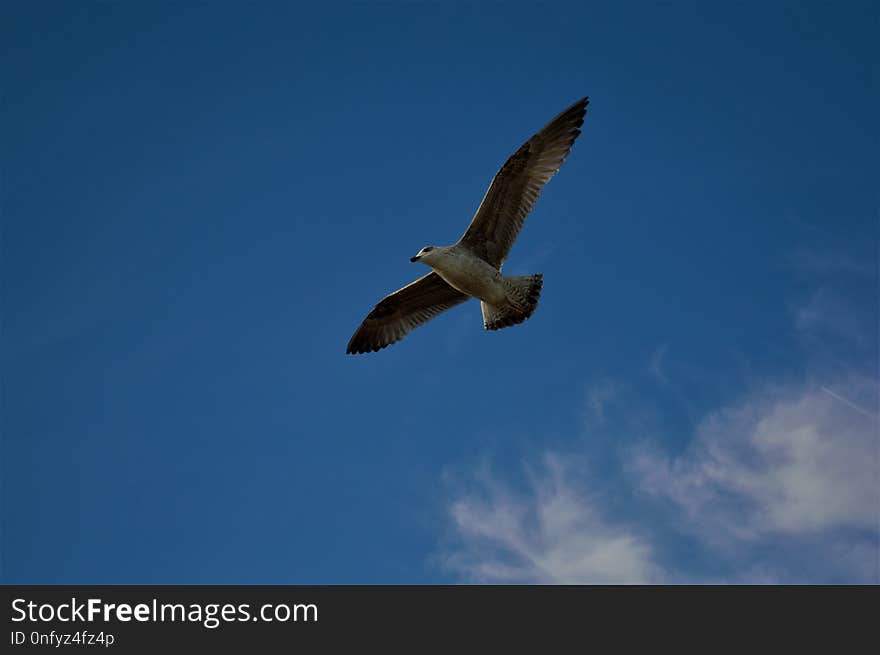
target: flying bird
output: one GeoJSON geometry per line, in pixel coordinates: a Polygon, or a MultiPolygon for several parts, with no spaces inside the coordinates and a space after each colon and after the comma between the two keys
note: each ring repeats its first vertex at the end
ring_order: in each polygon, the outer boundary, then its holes
{"type": "Polygon", "coordinates": [[[580,132],[589,100],[585,97],[564,110],[518,149],[504,164],[495,176],[464,235],[452,246],[425,246],[410,261],[426,264],[432,271],[382,299],[367,316],[349,341],[346,352],[352,354],[378,351],[400,340],[412,330],[426,323],[441,313],[474,297],[480,299],[485,330],[496,330],[521,323],[535,311],[543,284],[542,274],[522,276],[502,276],[501,268],[529,213],[546,183],[556,174],[580,132]]]}

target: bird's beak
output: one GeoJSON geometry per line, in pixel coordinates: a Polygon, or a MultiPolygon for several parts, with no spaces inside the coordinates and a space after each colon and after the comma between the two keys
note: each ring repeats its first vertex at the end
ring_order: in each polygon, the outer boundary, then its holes
{"type": "Polygon", "coordinates": [[[418,256],[415,256],[410,258],[410,262],[417,262],[419,258],[418,256]]]}

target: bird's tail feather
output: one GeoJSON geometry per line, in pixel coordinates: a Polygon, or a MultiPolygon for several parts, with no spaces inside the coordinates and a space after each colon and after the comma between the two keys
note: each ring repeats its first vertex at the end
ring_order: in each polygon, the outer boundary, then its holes
{"type": "Polygon", "coordinates": [[[507,292],[507,303],[501,306],[493,306],[482,301],[481,305],[485,330],[496,330],[521,323],[530,317],[536,309],[541,291],[543,282],[542,273],[528,276],[511,276],[502,278],[507,292]]]}

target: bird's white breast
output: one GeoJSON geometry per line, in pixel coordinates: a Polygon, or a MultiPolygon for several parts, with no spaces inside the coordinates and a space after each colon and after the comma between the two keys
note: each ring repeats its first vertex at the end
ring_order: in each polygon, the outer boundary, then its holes
{"type": "Polygon", "coordinates": [[[501,273],[487,262],[461,248],[451,248],[429,264],[450,285],[462,292],[494,305],[502,305],[506,300],[506,295],[502,281],[501,273]]]}

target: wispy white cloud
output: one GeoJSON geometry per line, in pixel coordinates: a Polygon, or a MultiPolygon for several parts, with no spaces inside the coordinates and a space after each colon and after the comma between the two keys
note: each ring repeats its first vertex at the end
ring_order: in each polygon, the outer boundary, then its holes
{"type": "Polygon", "coordinates": [[[460,496],[450,505],[450,513],[459,542],[444,558],[446,566],[470,581],[500,583],[643,583],[659,580],[660,574],[649,542],[632,527],[610,521],[602,512],[600,499],[588,492],[588,486],[575,479],[561,457],[548,453],[532,476],[527,492],[518,493],[506,486],[496,477],[484,471],[477,490],[460,496]]]}
{"type": "MultiPolygon", "coordinates": [[[[643,445],[633,450],[630,463],[642,488],[651,494],[671,501],[705,538],[717,544],[731,539],[758,540],[775,534],[808,535],[844,529],[876,530],[880,513],[880,458],[876,417],[823,391],[819,385],[796,389],[768,389],[754,393],[746,400],[708,415],[700,424],[688,448],[676,457],[659,453],[654,447],[643,445]]],[[[860,376],[835,384],[853,397],[876,397],[877,383],[860,376]]]]}
{"type": "Polygon", "coordinates": [[[703,417],[682,453],[666,453],[658,442],[640,441],[623,449],[618,495],[636,495],[641,506],[635,514],[648,518],[635,525],[614,519],[606,512],[607,497],[592,480],[580,474],[588,458],[581,452],[545,454],[530,474],[527,488],[518,492],[486,468],[474,477],[478,485],[462,486],[448,507],[455,541],[444,555],[445,564],[467,581],[503,583],[622,583],[686,581],[789,582],[878,582],[878,533],[880,518],[880,448],[876,413],[877,381],[856,375],[830,384],[841,393],[829,394],[824,384],[765,388],[703,417]],[[684,536],[692,538],[721,565],[709,578],[661,555],[656,543],[684,536]],[[793,568],[787,560],[793,550],[800,559],[793,568]]]}

